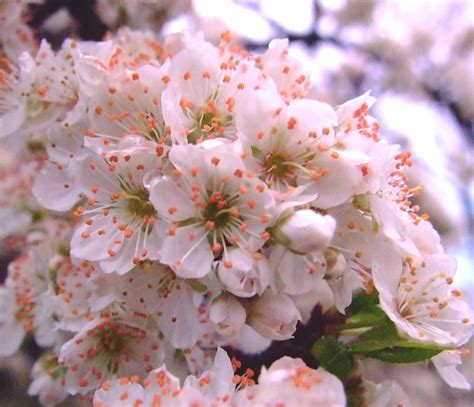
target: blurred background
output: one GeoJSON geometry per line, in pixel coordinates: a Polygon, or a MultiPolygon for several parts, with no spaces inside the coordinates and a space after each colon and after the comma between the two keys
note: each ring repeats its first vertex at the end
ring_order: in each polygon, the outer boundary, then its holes
{"type": "MultiPolygon", "coordinates": [[[[290,38],[290,53],[301,60],[312,79],[311,96],[336,106],[369,90],[378,99],[371,113],[380,121],[383,136],[413,153],[414,164],[408,175],[413,185],[421,185],[423,190],[417,202],[442,236],[445,250],[458,258],[457,285],[472,299],[474,295],[472,266],[474,257],[474,167],[473,163],[474,73],[474,0],[156,0],[45,0],[41,1],[22,1],[21,13],[10,14],[2,23],[0,46],[11,45],[7,26],[25,31],[25,41],[12,47],[17,52],[28,49],[30,42],[45,38],[58,47],[64,38],[70,36],[87,40],[99,40],[123,26],[153,31],[160,37],[182,30],[201,31],[209,41],[218,42],[220,33],[225,30],[231,31],[241,45],[255,53],[262,52],[273,38],[290,38]]],[[[414,406],[473,406],[473,392],[452,389],[441,381],[432,365],[381,366],[373,361],[363,364],[367,378],[379,382],[386,378],[395,378],[411,397],[414,406]]],[[[22,352],[12,358],[0,360],[0,406],[37,406],[37,402],[26,395],[31,365],[38,354],[34,344],[27,343],[22,352]]],[[[460,370],[474,383],[474,360],[469,356],[460,370]]],[[[7,7],[16,0],[0,0],[0,8],[7,7]]],[[[2,271],[4,276],[7,260],[3,258],[2,271]]]]}

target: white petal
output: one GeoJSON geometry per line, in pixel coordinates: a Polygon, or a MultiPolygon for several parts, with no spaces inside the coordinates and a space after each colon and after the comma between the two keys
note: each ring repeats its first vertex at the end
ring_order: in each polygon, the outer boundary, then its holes
{"type": "Polygon", "coordinates": [[[461,351],[444,351],[439,354],[431,359],[436,369],[445,382],[449,384],[451,387],[461,389],[470,390],[471,386],[467,380],[456,368],[456,366],[462,364],[461,355],[461,351]]]}
{"type": "Polygon", "coordinates": [[[74,180],[70,178],[67,167],[48,162],[43,166],[34,183],[32,191],[35,197],[41,205],[48,209],[56,211],[69,211],[80,198],[80,189],[74,180]]]}
{"type": "Polygon", "coordinates": [[[191,226],[177,228],[175,235],[166,237],[161,252],[161,262],[170,266],[180,278],[199,278],[204,276],[210,272],[212,263],[214,257],[207,239],[207,232],[199,228],[191,226]]]}
{"type": "Polygon", "coordinates": [[[180,189],[172,179],[168,177],[164,177],[152,183],[150,190],[150,200],[161,216],[172,221],[185,220],[196,216],[197,212],[195,207],[190,203],[190,199],[186,195],[182,189],[180,189]]]}

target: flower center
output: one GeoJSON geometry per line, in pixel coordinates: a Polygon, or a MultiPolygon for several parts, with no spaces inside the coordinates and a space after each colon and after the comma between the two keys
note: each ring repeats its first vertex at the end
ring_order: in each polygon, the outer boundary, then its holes
{"type": "Polygon", "coordinates": [[[33,118],[34,118],[40,115],[48,107],[49,103],[49,102],[39,100],[31,98],[30,97],[27,101],[26,106],[26,113],[28,117],[33,118]]]}
{"type": "Polygon", "coordinates": [[[273,153],[268,155],[265,159],[264,164],[267,172],[275,177],[280,178],[287,176],[290,170],[290,167],[287,162],[287,158],[281,153],[273,153]]]}
{"type": "Polygon", "coordinates": [[[216,191],[212,192],[208,191],[201,213],[201,220],[204,227],[215,232],[217,231],[221,234],[235,223],[239,217],[238,212],[234,204],[238,196],[230,196],[227,192],[221,191],[216,191]]]}
{"type": "Polygon", "coordinates": [[[107,321],[101,323],[90,331],[88,333],[89,336],[93,336],[95,340],[95,346],[90,347],[87,351],[87,357],[90,359],[98,357],[104,362],[106,367],[109,372],[116,373],[118,370],[122,360],[129,360],[133,355],[133,346],[138,345],[146,337],[146,333],[138,328],[117,322],[107,321]]]}
{"type": "Polygon", "coordinates": [[[119,353],[122,349],[125,343],[124,338],[118,335],[118,333],[113,329],[109,328],[101,332],[101,342],[103,347],[106,352],[113,354],[119,353]]]}
{"type": "Polygon", "coordinates": [[[127,211],[135,217],[141,218],[150,217],[154,217],[155,218],[157,214],[155,208],[149,200],[149,193],[147,189],[143,188],[140,188],[126,194],[125,198],[126,200],[126,207],[127,211]]]}
{"type": "Polygon", "coordinates": [[[223,229],[230,223],[231,219],[231,215],[228,207],[224,201],[213,202],[211,200],[206,206],[202,214],[203,219],[207,222],[212,222],[213,227],[217,229],[223,229]]]}
{"type": "Polygon", "coordinates": [[[211,111],[210,112],[198,113],[195,117],[195,124],[194,129],[187,134],[188,143],[195,144],[210,138],[222,136],[224,135],[226,127],[232,123],[232,115],[222,116],[217,112],[211,111]]]}

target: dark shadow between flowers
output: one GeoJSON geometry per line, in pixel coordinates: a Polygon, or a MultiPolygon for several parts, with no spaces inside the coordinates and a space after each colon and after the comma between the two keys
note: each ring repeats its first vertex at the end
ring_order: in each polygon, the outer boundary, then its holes
{"type": "Polygon", "coordinates": [[[312,347],[315,341],[324,335],[335,321],[341,318],[330,312],[322,312],[321,306],[317,305],[313,310],[310,318],[306,325],[298,322],[297,328],[292,339],[281,341],[273,341],[269,348],[259,354],[247,354],[229,346],[225,348],[231,358],[234,357],[241,362],[241,366],[237,369],[236,374],[240,375],[244,374],[247,369],[253,369],[256,378],[260,373],[262,366],[268,367],[275,361],[284,356],[296,358],[300,358],[310,367],[315,368],[319,367],[318,363],[311,353],[312,347]]]}

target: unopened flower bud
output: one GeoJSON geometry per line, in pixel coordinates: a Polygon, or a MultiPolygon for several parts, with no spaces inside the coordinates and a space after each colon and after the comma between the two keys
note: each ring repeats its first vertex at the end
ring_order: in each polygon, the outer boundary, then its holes
{"type": "Polygon", "coordinates": [[[325,276],[326,278],[334,280],[340,278],[344,273],[347,267],[347,263],[344,257],[341,253],[337,251],[332,249],[327,249],[324,253],[326,260],[327,266],[327,270],[325,276]]]}
{"type": "Polygon", "coordinates": [[[215,303],[211,306],[209,315],[211,321],[215,324],[216,330],[218,333],[224,336],[233,336],[237,335],[245,323],[246,317],[246,313],[245,309],[239,301],[233,295],[227,295],[215,303]]]}
{"type": "Polygon", "coordinates": [[[284,220],[283,224],[277,227],[277,231],[275,237],[278,242],[294,252],[301,254],[305,254],[316,251],[320,251],[329,245],[335,230],[336,222],[334,218],[328,215],[322,215],[312,210],[304,209],[295,212],[284,220]]]}
{"type": "Polygon", "coordinates": [[[282,293],[278,294],[274,294],[271,290],[267,290],[261,297],[256,300],[251,309],[251,314],[248,321],[249,325],[255,329],[259,334],[267,338],[275,340],[285,340],[291,338],[296,328],[296,324],[301,318],[300,313],[288,295],[282,293]]]}
{"type": "Polygon", "coordinates": [[[219,278],[228,291],[239,297],[249,298],[257,294],[261,295],[270,283],[272,276],[267,260],[262,256],[259,260],[253,257],[246,251],[239,248],[232,248],[228,250],[227,258],[233,266],[229,268],[224,267],[220,267],[218,272],[219,278]]]}

